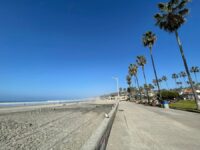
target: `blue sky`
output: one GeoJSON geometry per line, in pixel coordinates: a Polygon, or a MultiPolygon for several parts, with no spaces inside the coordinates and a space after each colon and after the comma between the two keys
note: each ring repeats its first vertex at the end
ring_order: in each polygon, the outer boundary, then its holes
{"type": "MultiPolygon", "coordinates": [[[[25,99],[60,99],[95,96],[115,91],[117,86],[111,76],[118,76],[120,80],[120,87],[126,87],[126,78],[128,65],[135,62],[136,55],[146,55],[148,63],[145,67],[148,82],[151,82],[154,77],[150,60],[149,50],[143,47],[141,41],[141,37],[144,32],[150,30],[156,33],[158,39],[153,48],[153,53],[159,78],[163,75],[167,75],[169,79],[169,83],[170,87],[174,87],[174,82],[170,79],[172,73],[184,70],[182,61],[174,34],[170,34],[162,31],[154,25],[155,23],[153,16],[158,10],[156,5],[160,0],[151,1],[147,0],[138,1],[134,0],[56,0],[22,0],[18,1],[14,0],[9,0],[5,1],[0,1],[0,94],[0,100],[25,99]]],[[[199,9],[200,1],[194,0],[191,4],[187,5],[191,8],[187,23],[180,29],[180,35],[188,62],[189,66],[200,66],[199,58],[200,54],[199,48],[200,22],[199,9]]],[[[141,70],[139,70],[139,79],[142,85],[143,81],[141,70]]]]}

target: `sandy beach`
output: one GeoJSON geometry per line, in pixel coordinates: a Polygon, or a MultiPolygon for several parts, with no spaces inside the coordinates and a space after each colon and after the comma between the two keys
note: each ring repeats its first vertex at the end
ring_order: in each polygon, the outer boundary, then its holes
{"type": "Polygon", "coordinates": [[[104,114],[109,112],[111,110],[113,102],[109,102],[104,100],[96,100],[98,101],[83,102],[68,104],[61,104],[34,106],[25,106],[5,108],[0,108],[0,150],[15,149],[39,149],[43,150],[48,149],[59,149],[76,150],[80,149],[82,145],[86,142],[93,132],[99,125],[104,118],[104,114]]]}

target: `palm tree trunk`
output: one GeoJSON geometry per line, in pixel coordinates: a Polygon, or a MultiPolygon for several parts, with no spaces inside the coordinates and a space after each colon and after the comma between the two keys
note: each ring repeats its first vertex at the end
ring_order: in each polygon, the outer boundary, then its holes
{"type": "Polygon", "coordinates": [[[129,87],[128,98],[129,102],[131,99],[131,87],[130,89],[131,85],[129,83],[129,87]]]}
{"type": "Polygon", "coordinates": [[[197,85],[198,82],[196,73],[194,73],[196,82],[197,85]]]}
{"type": "Polygon", "coordinates": [[[150,47],[151,60],[152,62],[154,73],[156,79],[156,83],[158,88],[159,98],[160,102],[162,99],[161,92],[160,91],[160,87],[158,81],[157,73],[155,67],[154,61],[152,53],[152,47],[150,47]]]}
{"type": "Polygon", "coordinates": [[[183,61],[186,72],[187,73],[189,82],[193,93],[194,97],[197,107],[198,111],[200,108],[200,101],[197,94],[196,95],[196,91],[193,85],[193,83],[189,70],[186,59],[184,53],[182,45],[180,39],[178,35],[178,31],[175,31],[175,33],[178,45],[179,45],[180,51],[183,61]]]}
{"type": "MultiPolygon", "coordinates": [[[[143,76],[144,76],[145,84],[147,85],[146,77],[145,73],[144,66],[142,66],[143,76]]],[[[148,99],[148,103],[150,103],[149,93],[148,92],[148,88],[146,88],[147,98],[148,99]]]]}
{"type": "Polygon", "coordinates": [[[139,82],[137,76],[138,75],[135,76],[138,87],[138,88],[140,95],[140,100],[142,100],[142,97],[140,89],[139,82]]]}

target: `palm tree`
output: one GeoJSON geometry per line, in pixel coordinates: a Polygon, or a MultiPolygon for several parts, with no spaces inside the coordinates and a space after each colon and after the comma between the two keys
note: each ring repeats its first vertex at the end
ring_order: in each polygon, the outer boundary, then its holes
{"type": "Polygon", "coordinates": [[[130,64],[129,69],[129,73],[131,77],[134,76],[135,77],[138,88],[140,95],[140,100],[142,100],[142,95],[140,89],[139,83],[137,75],[138,67],[136,64],[130,64]]]}
{"type": "Polygon", "coordinates": [[[175,81],[175,85],[177,86],[177,83],[178,75],[175,73],[172,74],[172,79],[176,80],[175,81]]]}
{"type": "Polygon", "coordinates": [[[150,50],[151,59],[153,67],[154,73],[156,80],[156,84],[158,88],[159,97],[160,101],[162,99],[160,90],[160,86],[159,86],[157,74],[155,66],[152,52],[152,48],[156,40],[156,35],[150,31],[146,32],[143,36],[143,40],[142,38],[143,44],[144,46],[149,48],[150,50]]]}
{"type": "Polygon", "coordinates": [[[179,76],[183,78],[185,83],[186,83],[186,81],[185,77],[187,76],[186,72],[182,71],[179,73],[179,76]]]}
{"type": "Polygon", "coordinates": [[[128,88],[127,90],[128,94],[128,99],[130,100],[131,86],[131,81],[132,83],[131,78],[131,76],[129,75],[127,75],[126,80],[127,80],[128,88]]]}
{"type": "Polygon", "coordinates": [[[130,75],[127,75],[126,79],[127,81],[128,86],[130,87],[131,85],[131,79],[130,75]]]}
{"type": "MultiPolygon", "coordinates": [[[[142,68],[143,75],[145,83],[146,86],[147,84],[146,77],[144,67],[147,62],[145,56],[137,56],[137,60],[136,61],[139,67],[140,65],[142,68]]],[[[148,91],[148,88],[145,88],[147,94],[148,102],[149,104],[150,102],[148,91]]]]}
{"type": "Polygon", "coordinates": [[[190,71],[192,74],[193,72],[195,77],[196,83],[198,83],[198,82],[197,78],[196,73],[199,73],[200,71],[199,67],[195,66],[191,67],[190,71]]]}
{"type": "Polygon", "coordinates": [[[151,84],[148,85],[148,86],[150,90],[154,89],[154,86],[151,84]]]}
{"type": "Polygon", "coordinates": [[[167,89],[169,89],[167,81],[168,80],[166,76],[164,76],[163,75],[162,80],[165,81],[167,89]]]}
{"type": "Polygon", "coordinates": [[[183,61],[185,68],[185,70],[187,74],[195,100],[196,101],[197,109],[200,109],[200,101],[196,93],[196,91],[192,82],[192,80],[189,69],[187,63],[184,53],[180,38],[179,37],[178,33],[178,29],[183,25],[186,19],[185,18],[189,11],[189,9],[185,7],[186,5],[190,0],[170,0],[169,2],[165,3],[159,3],[158,6],[160,13],[158,13],[154,16],[156,20],[156,25],[160,27],[162,29],[168,32],[173,33],[174,31],[180,51],[183,61]]]}

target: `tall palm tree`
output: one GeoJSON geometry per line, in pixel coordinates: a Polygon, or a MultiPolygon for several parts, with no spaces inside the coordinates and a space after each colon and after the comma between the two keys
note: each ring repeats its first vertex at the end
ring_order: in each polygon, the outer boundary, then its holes
{"type": "Polygon", "coordinates": [[[162,79],[166,84],[167,89],[169,89],[167,81],[168,80],[166,76],[163,76],[162,79]]]}
{"type": "Polygon", "coordinates": [[[195,77],[196,83],[198,83],[197,77],[196,73],[199,73],[200,71],[199,67],[195,66],[194,66],[192,67],[191,67],[190,71],[192,74],[193,72],[195,77]]]}
{"type": "Polygon", "coordinates": [[[134,76],[135,77],[138,88],[140,95],[140,100],[142,100],[142,96],[139,84],[139,81],[137,75],[138,70],[138,66],[135,64],[130,64],[129,68],[129,72],[130,76],[134,76]]]}
{"type": "Polygon", "coordinates": [[[187,76],[186,72],[182,71],[179,73],[179,76],[183,78],[185,83],[186,83],[186,81],[185,77],[187,76]]]}
{"type": "MultiPolygon", "coordinates": [[[[145,56],[137,56],[136,63],[137,61],[138,66],[141,66],[142,70],[145,83],[146,86],[147,84],[146,78],[145,71],[144,67],[147,62],[145,56]]],[[[148,103],[150,103],[149,93],[148,92],[148,88],[145,88],[148,100],[148,103]]]]}
{"type": "Polygon", "coordinates": [[[128,99],[130,100],[131,86],[131,81],[132,83],[131,78],[131,76],[129,75],[128,74],[126,78],[128,86],[127,92],[128,94],[128,99]]]}
{"type": "Polygon", "coordinates": [[[153,67],[154,73],[156,80],[156,84],[158,88],[159,97],[160,101],[162,99],[160,90],[160,86],[159,86],[157,74],[155,66],[152,52],[152,48],[156,40],[156,35],[150,31],[149,31],[144,34],[143,35],[143,40],[142,38],[143,44],[144,46],[149,48],[150,50],[151,59],[153,67]]]}
{"type": "Polygon", "coordinates": [[[160,27],[162,29],[168,32],[173,33],[174,31],[180,51],[183,61],[185,68],[185,70],[187,74],[195,100],[196,101],[197,109],[200,109],[200,101],[197,95],[196,91],[192,82],[192,80],[189,69],[187,63],[184,53],[180,38],[179,37],[178,33],[178,29],[183,25],[186,19],[185,20],[185,16],[189,13],[189,9],[185,7],[186,5],[190,0],[170,0],[169,2],[165,3],[159,3],[158,6],[160,13],[158,13],[154,16],[156,20],[156,25],[160,27]]]}

